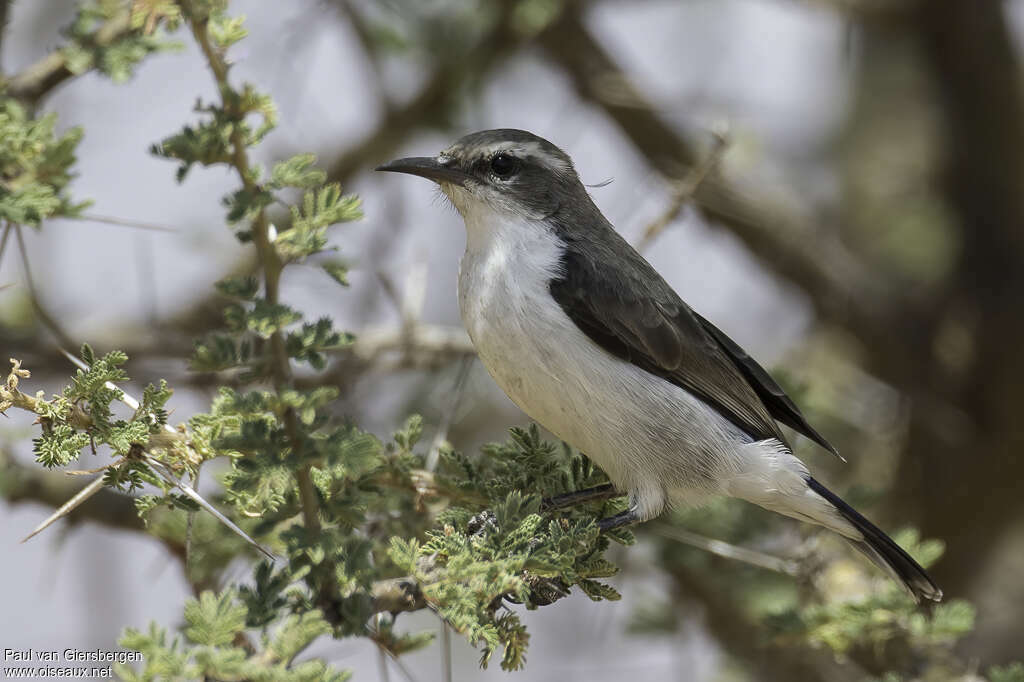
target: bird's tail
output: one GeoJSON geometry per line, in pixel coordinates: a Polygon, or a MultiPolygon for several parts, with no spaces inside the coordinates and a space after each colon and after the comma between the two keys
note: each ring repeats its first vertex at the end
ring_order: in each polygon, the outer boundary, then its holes
{"type": "Polygon", "coordinates": [[[773,439],[746,444],[751,453],[744,461],[745,466],[726,480],[724,492],[793,518],[823,526],[842,535],[858,550],[908,590],[918,601],[922,598],[938,601],[942,599],[942,592],[919,564],[882,531],[849,505],[809,475],[806,467],[779,441],[773,439]]]}
{"type": "Polygon", "coordinates": [[[839,516],[857,531],[861,538],[851,535],[842,528],[837,528],[823,519],[815,519],[816,522],[839,532],[857,549],[893,578],[904,585],[918,602],[923,598],[935,601],[941,601],[943,594],[926,572],[909,554],[893,541],[890,537],[844,501],[813,478],[808,476],[806,480],[809,489],[829,503],[839,516]]]}

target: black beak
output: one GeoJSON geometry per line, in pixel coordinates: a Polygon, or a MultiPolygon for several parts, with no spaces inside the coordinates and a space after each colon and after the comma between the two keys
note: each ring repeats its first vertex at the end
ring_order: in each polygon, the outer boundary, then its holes
{"type": "Polygon", "coordinates": [[[465,186],[466,181],[473,177],[459,170],[442,165],[433,157],[409,157],[395,160],[376,167],[376,171],[400,172],[420,176],[439,183],[444,182],[465,186]]]}

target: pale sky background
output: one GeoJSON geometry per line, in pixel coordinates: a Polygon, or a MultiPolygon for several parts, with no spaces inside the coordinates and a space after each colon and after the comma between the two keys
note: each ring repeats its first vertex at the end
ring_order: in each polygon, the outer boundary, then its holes
{"type": "MultiPolygon", "coordinates": [[[[183,186],[173,184],[174,164],[149,155],[148,146],[195,118],[190,107],[197,97],[215,94],[210,74],[184,33],[185,51],[148,58],[130,83],[118,86],[94,74],[73,80],[47,100],[46,109],[58,112],[61,126],[84,125],[73,195],[95,200],[91,213],[175,226],[175,234],[141,232],[93,223],[54,220],[27,237],[36,281],[74,338],[116,344],[117,332],[153,314],[163,318],[212,284],[243,251],[224,224],[220,198],[237,183],[226,170],[194,168],[183,186]]],[[[769,179],[804,199],[833,192],[832,178],[814,171],[815,159],[844,120],[850,49],[857,49],[837,15],[808,3],[773,0],[601,3],[591,15],[591,27],[671,121],[697,131],[727,120],[736,139],[724,162],[731,172],[769,179]]],[[[113,648],[123,626],[145,627],[150,620],[175,627],[188,590],[177,562],[144,537],[83,524],[66,533],[59,525],[23,546],[17,542],[50,511],[41,506],[4,507],[0,536],[2,601],[0,648],[113,648]]],[[[236,0],[230,11],[247,15],[250,37],[234,50],[233,81],[249,80],[275,96],[281,123],[263,146],[264,162],[289,152],[313,151],[328,159],[375,128],[377,112],[370,96],[360,98],[372,73],[350,34],[331,9],[310,0],[289,3],[236,0]]],[[[412,265],[426,262],[429,274],[425,322],[459,325],[454,283],[464,238],[460,219],[434,199],[429,183],[363,172],[348,189],[362,195],[367,218],[335,233],[343,255],[356,263],[350,291],[343,291],[316,271],[293,268],[287,275],[283,297],[355,331],[367,323],[395,322],[395,311],[379,297],[370,318],[353,316],[351,304],[378,283],[372,272],[383,267],[400,283],[412,265]],[[391,220],[407,221],[413,229],[378,263],[360,262],[361,245],[391,220]]],[[[677,636],[632,638],[623,629],[637,603],[666,598],[661,584],[645,567],[643,546],[624,554],[631,578],[612,581],[627,595],[623,602],[594,604],[579,594],[560,604],[524,614],[532,636],[527,668],[513,678],[525,682],[588,680],[712,680],[720,658],[702,629],[700,612],[686,614],[684,630],[677,636]]],[[[530,52],[509,60],[462,114],[458,134],[491,127],[525,127],[568,150],[587,184],[614,178],[611,185],[591,190],[599,206],[627,237],[634,238],[667,204],[666,188],[603,115],[580,105],[564,77],[530,52]]],[[[730,234],[706,227],[689,211],[648,253],[653,263],[689,302],[769,365],[781,359],[808,326],[808,311],[799,297],[764,273],[730,234]]],[[[6,72],[18,71],[60,43],[55,29],[70,20],[73,2],[15,1],[2,55],[6,72]]],[[[381,680],[377,652],[367,640],[320,641],[315,650],[337,666],[355,669],[355,680],[381,680]]],[[[371,406],[361,424],[384,437],[402,421],[401,400],[378,398],[392,383],[361,387],[358,395],[371,406]]],[[[476,367],[460,415],[480,404],[499,404],[505,420],[494,424],[492,437],[525,420],[476,367]]],[[[506,679],[496,662],[487,673],[476,670],[477,653],[455,636],[455,679],[506,679]]],[[[415,681],[439,679],[439,647],[401,659],[415,681]]],[[[0,437],[25,446],[30,432],[25,414],[0,423],[0,437]]],[[[434,154],[451,140],[433,133],[413,140],[401,154],[434,154]]],[[[208,396],[179,392],[171,403],[181,418],[208,405],[208,396]]],[[[0,283],[22,280],[14,248],[0,262],[0,283]]],[[[396,88],[416,82],[417,73],[397,64],[387,71],[396,88]]],[[[408,628],[437,628],[437,619],[423,613],[403,619],[408,628]]],[[[0,339],[0,357],[19,356],[0,339]]],[[[159,377],[138,372],[132,376],[143,383],[159,377]]],[[[391,681],[404,676],[389,663],[391,681]]]]}

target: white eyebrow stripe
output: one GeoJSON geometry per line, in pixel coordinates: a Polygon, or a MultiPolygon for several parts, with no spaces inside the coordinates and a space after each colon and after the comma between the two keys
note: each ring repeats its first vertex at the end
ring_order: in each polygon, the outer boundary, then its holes
{"type": "Polygon", "coordinates": [[[508,152],[521,157],[529,157],[537,160],[554,172],[565,174],[572,171],[572,164],[558,156],[552,154],[539,143],[530,141],[522,142],[505,141],[495,143],[481,149],[481,156],[490,157],[502,152],[508,152]]]}

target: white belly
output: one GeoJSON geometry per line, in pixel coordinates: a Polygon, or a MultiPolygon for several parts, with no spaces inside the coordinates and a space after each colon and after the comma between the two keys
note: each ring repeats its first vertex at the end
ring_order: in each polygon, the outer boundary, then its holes
{"type": "Polygon", "coordinates": [[[459,301],[462,319],[483,364],[506,394],[531,418],[594,460],[619,488],[631,492],[644,519],[659,514],[667,500],[698,503],[709,494],[723,493],[722,476],[741,468],[750,441],[726,419],[686,391],[604,351],[579,330],[548,292],[548,283],[558,272],[561,248],[558,239],[539,223],[489,221],[485,230],[467,220],[468,240],[459,275],[459,301]]]}

